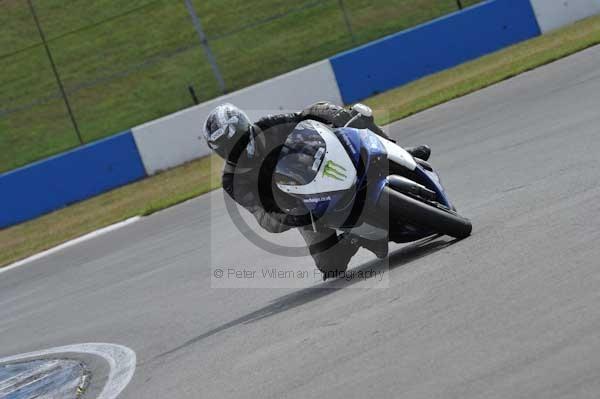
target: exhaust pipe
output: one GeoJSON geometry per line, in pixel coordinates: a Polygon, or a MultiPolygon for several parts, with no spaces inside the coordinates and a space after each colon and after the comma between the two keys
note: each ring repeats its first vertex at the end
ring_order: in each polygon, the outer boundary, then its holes
{"type": "Polygon", "coordinates": [[[438,198],[435,192],[429,189],[424,186],[404,177],[396,175],[391,175],[387,178],[389,186],[403,193],[408,194],[416,195],[431,201],[434,201],[438,198]]]}

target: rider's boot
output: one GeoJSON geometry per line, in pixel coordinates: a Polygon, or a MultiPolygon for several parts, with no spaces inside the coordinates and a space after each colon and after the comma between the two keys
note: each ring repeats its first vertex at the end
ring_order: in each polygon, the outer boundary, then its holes
{"type": "Polygon", "coordinates": [[[382,259],[386,258],[388,254],[389,250],[388,240],[387,238],[376,240],[372,240],[361,238],[358,239],[358,243],[361,247],[365,248],[371,252],[376,255],[377,258],[382,259]]]}
{"type": "Polygon", "coordinates": [[[419,146],[411,147],[407,147],[404,149],[414,157],[420,159],[424,161],[428,160],[431,154],[431,150],[429,146],[425,145],[421,145],[419,146]]]}
{"type": "Polygon", "coordinates": [[[336,278],[342,276],[346,271],[351,258],[355,255],[359,248],[354,238],[347,233],[343,233],[338,238],[337,244],[329,250],[317,255],[313,255],[318,269],[322,272],[323,282],[330,278],[336,278]]]}
{"type": "Polygon", "coordinates": [[[337,278],[343,276],[346,271],[348,267],[348,265],[340,265],[336,266],[320,267],[319,269],[321,272],[323,281],[325,281],[330,278],[337,278]]]}

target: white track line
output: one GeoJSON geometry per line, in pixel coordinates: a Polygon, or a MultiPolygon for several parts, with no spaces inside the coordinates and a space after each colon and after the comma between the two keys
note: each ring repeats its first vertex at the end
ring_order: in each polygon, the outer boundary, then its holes
{"type": "Polygon", "coordinates": [[[123,390],[128,385],[134,374],[136,366],[136,355],[134,351],[127,347],[120,345],[101,343],[85,343],[54,348],[12,356],[0,359],[0,365],[5,364],[10,362],[30,360],[67,353],[81,353],[95,355],[101,357],[107,361],[110,369],[107,383],[106,383],[97,399],[115,399],[123,390]]]}
{"type": "Polygon", "coordinates": [[[60,251],[66,248],[79,244],[83,242],[123,227],[136,222],[142,217],[136,216],[105,227],[61,244],[57,246],[18,261],[4,267],[0,267],[0,273],[6,272],[15,268],[42,258],[60,251]]]}

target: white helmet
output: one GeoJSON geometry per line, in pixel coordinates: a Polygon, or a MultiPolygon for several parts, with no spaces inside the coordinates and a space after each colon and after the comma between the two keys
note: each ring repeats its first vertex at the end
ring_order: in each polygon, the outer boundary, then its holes
{"type": "Polygon", "coordinates": [[[218,106],[210,112],[205,122],[204,129],[204,136],[210,148],[222,158],[227,159],[235,153],[239,154],[245,149],[249,158],[254,157],[255,147],[253,130],[253,126],[245,112],[230,103],[225,103],[218,106]]]}

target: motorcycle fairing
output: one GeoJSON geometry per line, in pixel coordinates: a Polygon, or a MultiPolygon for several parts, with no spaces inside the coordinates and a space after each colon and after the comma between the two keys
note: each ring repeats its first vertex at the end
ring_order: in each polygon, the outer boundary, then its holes
{"type": "Polygon", "coordinates": [[[278,163],[276,172],[279,176],[290,175],[290,169],[306,168],[310,170],[307,175],[312,177],[311,181],[298,176],[305,174],[300,172],[295,175],[296,182],[291,176],[289,184],[277,183],[278,188],[284,192],[293,195],[313,195],[348,190],[356,183],[357,174],[355,166],[347,152],[334,133],[320,122],[308,120],[300,123],[284,143],[284,147],[288,147],[291,151],[289,155],[281,157],[278,163]],[[316,132],[323,138],[322,143],[314,143],[302,142],[295,137],[299,138],[316,132]],[[305,151],[314,151],[314,155],[312,159],[306,156],[305,151]],[[314,146],[320,147],[315,151],[314,146]]]}

